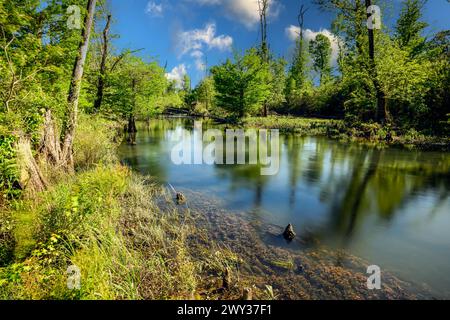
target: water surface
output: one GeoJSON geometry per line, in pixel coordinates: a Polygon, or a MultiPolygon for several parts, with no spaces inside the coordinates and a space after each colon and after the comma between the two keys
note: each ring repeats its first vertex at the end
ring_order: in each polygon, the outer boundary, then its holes
{"type": "MultiPolygon", "coordinates": [[[[136,146],[122,145],[120,152],[123,161],[140,172],[154,176],[162,183],[169,183],[177,189],[187,189],[222,200],[222,207],[229,212],[243,212],[249,219],[282,227],[292,222],[298,233],[307,232],[333,250],[343,249],[398,276],[401,280],[427,286],[434,297],[450,298],[450,159],[449,153],[412,151],[394,148],[377,148],[349,143],[343,143],[319,137],[303,137],[292,134],[280,135],[280,169],[278,174],[273,176],[260,176],[260,166],[220,165],[175,165],[171,160],[171,150],[177,142],[173,140],[174,134],[182,129],[193,130],[194,121],[187,119],[160,119],[151,121],[149,128],[142,128],[138,134],[136,146]]],[[[218,128],[223,131],[222,126],[204,123],[204,128],[218,128]]]]}

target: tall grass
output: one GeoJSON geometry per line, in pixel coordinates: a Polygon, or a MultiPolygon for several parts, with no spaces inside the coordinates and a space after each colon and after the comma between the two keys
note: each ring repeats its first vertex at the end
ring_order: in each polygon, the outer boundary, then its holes
{"type": "MultiPolygon", "coordinates": [[[[217,283],[226,271],[234,268],[239,260],[235,255],[209,241],[205,231],[197,228],[191,212],[176,206],[171,196],[158,185],[149,183],[149,179],[133,173],[129,169],[118,164],[116,156],[116,149],[120,142],[119,125],[99,118],[82,115],[74,144],[76,174],[68,175],[42,163],[43,168],[51,185],[47,191],[35,194],[24,195],[12,205],[4,206],[0,212],[0,299],[210,299],[222,294],[217,283]],[[67,272],[69,266],[77,266],[81,273],[79,289],[69,289],[67,282],[70,276],[67,272]]],[[[228,296],[239,293],[228,290],[228,296]]]]}
{"type": "Polygon", "coordinates": [[[195,238],[205,239],[206,235],[196,228],[189,211],[181,211],[171,204],[172,198],[165,198],[166,207],[163,211],[154,200],[164,194],[158,186],[146,184],[142,177],[134,175],[125,167],[113,165],[98,167],[80,174],[57,185],[36,199],[23,203],[20,209],[11,213],[18,220],[23,220],[23,216],[28,216],[29,224],[33,226],[28,233],[16,232],[17,242],[15,263],[0,269],[0,297],[4,299],[197,299],[213,296],[204,280],[212,275],[218,277],[237,262],[237,257],[207,241],[207,245],[195,245],[195,238]],[[66,284],[68,276],[65,270],[75,264],[81,271],[81,290],[70,290],[66,284]]]}

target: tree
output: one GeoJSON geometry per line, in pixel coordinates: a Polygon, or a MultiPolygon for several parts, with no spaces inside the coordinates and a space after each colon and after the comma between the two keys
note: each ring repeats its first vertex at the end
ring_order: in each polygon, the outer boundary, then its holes
{"type": "Polygon", "coordinates": [[[267,102],[268,106],[270,109],[274,108],[279,107],[285,103],[286,99],[285,95],[286,77],[286,67],[287,63],[284,58],[280,58],[275,60],[275,59],[270,62],[270,72],[271,76],[270,83],[270,95],[267,102]]]}
{"type": "Polygon", "coordinates": [[[270,0],[256,0],[258,1],[258,5],[260,20],[261,45],[261,56],[263,61],[268,62],[269,58],[269,50],[267,40],[267,16],[269,8],[270,0]]]}
{"type": "Polygon", "coordinates": [[[74,167],[73,158],[73,140],[74,140],[77,123],[78,111],[78,105],[81,86],[81,81],[83,76],[84,66],[89,46],[91,31],[94,20],[94,16],[96,5],[96,0],[88,0],[87,5],[87,13],[84,24],[84,28],[82,34],[82,38],[79,45],[78,51],[78,55],[75,61],[69,91],[67,102],[68,104],[67,114],[64,120],[64,124],[63,133],[64,141],[62,145],[61,155],[61,159],[68,169],[72,171],[74,167]]]}
{"type": "Polygon", "coordinates": [[[256,114],[270,95],[270,85],[268,84],[270,75],[256,49],[249,49],[244,56],[235,53],[234,61],[228,60],[223,64],[212,68],[211,71],[217,92],[217,102],[218,106],[229,112],[234,116],[241,118],[247,115],[256,114]]]}
{"type": "MultiPolygon", "coordinates": [[[[260,50],[261,61],[265,64],[265,67],[269,68],[270,61],[269,48],[267,40],[267,18],[270,2],[270,0],[258,0],[258,4],[260,20],[261,45],[260,50]]],[[[268,106],[268,102],[264,100],[263,107],[263,116],[267,118],[269,111],[268,106]]]]}
{"type": "Polygon", "coordinates": [[[313,69],[319,74],[320,78],[320,84],[322,84],[326,81],[331,77],[331,56],[332,52],[331,43],[330,39],[326,36],[322,34],[318,34],[315,39],[311,40],[310,43],[309,49],[313,62],[313,69]]]}
{"type": "Polygon", "coordinates": [[[294,53],[293,60],[290,72],[290,78],[294,80],[297,88],[301,88],[306,80],[307,68],[307,55],[304,36],[304,24],[305,20],[304,17],[309,9],[302,5],[301,6],[298,16],[299,37],[296,42],[296,48],[294,53]]]}
{"type": "MultiPolygon", "coordinates": [[[[346,103],[356,107],[359,105],[365,108],[374,109],[371,118],[377,122],[384,123],[388,117],[389,113],[387,109],[385,97],[377,77],[376,50],[376,34],[374,28],[368,26],[367,20],[372,17],[372,0],[367,0],[363,1],[357,0],[314,0],[322,9],[331,10],[337,13],[334,23],[334,28],[342,34],[345,45],[347,55],[345,62],[341,61],[343,76],[345,82],[353,92],[351,100],[346,103]]],[[[364,109],[362,113],[368,113],[364,109]]]]}
{"type": "Polygon", "coordinates": [[[103,99],[104,94],[105,82],[107,68],[106,64],[108,55],[109,41],[109,34],[111,19],[112,18],[111,14],[107,14],[106,23],[105,27],[103,31],[102,43],[101,60],[99,73],[98,78],[97,90],[96,99],[94,103],[94,112],[98,112],[100,110],[103,99]]]}
{"type": "Polygon", "coordinates": [[[191,90],[191,82],[190,78],[188,74],[185,74],[183,77],[182,86],[182,90],[187,94],[189,94],[191,90]]]}
{"type": "Polygon", "coordinates": [[[422,31],[428,26],[427,23],[420,21],[422,17],[423,8],[427,1],[428,0],[406,0],[402,2],[402,7],[399,19],[397,20],[395,36],[396,39],[402,48],[408,48],[413,55],[418,53],[422,47],[424,49],[425,39],[422,35],[422,31]]]}
{"type": "Polygon", "coordinates": [[[214,83],[214,79],[211,77],[207,77],[202,80],[192,92],[188,95],[187,100],[187,104],[195,108],[194,112],[205,114],[209,113],[212,111],[216,111],[216,92],[214,83]]]}
{"type": "Polygon", "coordinates": [[[128,121],[127,129],[129,143],[135,144],[135,133],[137,132],[136,119],[138,117],[146,118],[156,113],[160,105],[160,99],[165,93],[168,86],[168,82],[163,68],[159,66],[156,61],[146,62],[140,58],[132,56],[126,56],[114,74],[110,76],[110,89],[105,97],[112,109],[112,112],[119,115],[128,121]]]}
{"type": "Polygon", "coordinates": [[[287,79],[285,87],[285,93],[286,99],[291,106],[295,104],[295,100],[300,96],[300,92],[306,88],[304,87],[309,87],[308,80],[308,75],[309,69],[307,65],[308,61],[308,53],[306,49],[305,41],[304,36],[304,29],[305,15],[309,9],[302,5],[301,5],[298,16],[298,22],[299,32],[293,57],[292,62],[287,79]]]}

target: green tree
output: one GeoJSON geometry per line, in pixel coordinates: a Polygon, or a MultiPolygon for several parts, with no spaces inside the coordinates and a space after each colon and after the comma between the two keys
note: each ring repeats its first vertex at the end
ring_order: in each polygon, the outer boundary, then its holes
{"type": "Polygon", "coordinates": [[[423,47],[424,49],[425,39],[422,35],[423,30],[428,26],[427,23],[420,21],[423,15],[423,8],[427,1],[428,0],[403,0],[402,7],[399,19],[397,20],[395,36],[401,47],[409,49],[413,55],[418,53],[423,47]]]}
{"type": "Polygon", "coordinates": [[[189,98],[190,104],[192,106],[196,109],[194,111],[198,113],[210,113],[216,111],[216,91],[213,77],[207,77],[202,80],[192,92],[189,98]]]}
{"type": "Polygon", "coordinates": [[[221,65],[213,67],[211,70],[217,92],[217,105],[233,115],[241,118],[247,115],[255,115],[260,111],[264,103],[270,95],[270,84],[269,86],[270,75],[269,71],[255,48],[249,50],[242,56],[236,53],[233,61],[228,60],[221,65]]]}
{"type": "Polygon", "coordinates": [[[308,62],[309,57],[305,39],[304,38],[304,29],[305,15],[308,10],[303,4],[300,8],[298,16],[298,22],[299,32],[293,57],[291,66],[286,80],[285,91],[286,99],[289,105],[294,105],[296,100],[299,96],[300,92],[304,90],[306,86],[309,86],[309,82],[308,75],[309,71],[308,62]]]}
{"type": "Polygon", "coordinates": [[[330,39],[326,36],[322,34],[318,34],[315,39],[310,41],[309,49],[313,62],[313,68],[319,75],[320,81],[320,85],[327,81],[331,78],[331,56],[332,52],[331,43],[330,39]]]}
{"type": "MultiPolygon", "coordinates": [[[[163,67],[162,69],[156,61],[146,62],[140,58],[133,56],[127,56],[118,68],[114,75],[110,76],[111,85],[105,97],[111,107],[113,112],[128,120],[128,125],[127,129],[128,133],[136,133],[136,126],[135,122],[137,117],[146,118],[156,113],[161,110],[161,98],[165,94],[168,84],[163,67]]],[[[131,139],[132,144],[134,139],[131,139]]]]}

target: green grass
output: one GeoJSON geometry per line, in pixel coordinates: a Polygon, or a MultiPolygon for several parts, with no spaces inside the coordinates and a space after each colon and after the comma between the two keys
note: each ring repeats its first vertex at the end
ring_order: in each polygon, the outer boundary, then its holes
{"type": "Polygon", "coordinates": [[[267,118],[259,117],[246,118],[243,125],[246,127],[273,129],[277,129],[283,132],[291,132],[299,134],[312,135],[330,135],[334,133],[337,134],[339,131],[344,129],[344,122],[339,120],[315,119],[311,119],[291,117],[286,117],[272,116],[267,118]]]}
{"type": "MultiPolygon", "coordinates": [[[[209,279],[220,279],[225,270],[234,270],[238,259],[234,254],[208,240],[206,231],[196,227],[191,213],[176,206],[171,196],[158,185],[149,183],[147,178],[133,173],[117,163],[116,148],[120,142],[119,125],[100,118],[81,115],[74,146],[77,174],[71,175],[40,162],[43,172],[50,183],[48,190],[35,194],[24,193],[13,202],[0,203],[0,299],[205,299],[218,297],[217,286],[210,284],[209,279]],[[67,268],[75,264],[81,271],[81,289],[69,290],[67,268]],[[161,208],[157,203],[166,203],[161,208]]],[[[238,293],[229,289],[226,297],[236,298],[238,293]]]]}
{"type": "Polygon", "coordinates": [[[253,117],[244,119],[241,125],[246,128],[254,128],[277,129],[285,133],[293,133],[301,135],[316,136],[326,136],[335,139],[382,145],[392,145],[412,148],[429,149],[447,151],[450,149],[450,137],[436,137],[423,134],[413,129],[407,130],[401,130],[388,127],[384,127],[376,123],[360,123],[351,125],[347,124],[342,120],[336,120],[305,118],[278,116],[271,116],[266,118],[260,117],[253,117]]]}
{"type": "Polygon", "coordinates": [[[24,200],[19,209],[11,210],[10,216],[14,218],[15,260],[0,269],[0,298],[5,299],[184,299],[213,297],[214,293],[205,280],[211,275],[219,278],[226,269],[234,266],[237,260],[236,256],[208,241],[205,233],[195,227],[190,211],[182,212],[173,204],[173,200],[156,185],[145,183],[144,178],[131,173],[127,168],[117,165],[101,166],[68,178],[32,199],[24,200]],[[69,290],[66,284],[68,276],[66,272],[69,265],[76,265],[81,271],[81,290],[69,290]],[[157,207],[155,200],[162,197],[168,203],[165,209],[157,207]],[[201,244],[193,239],[203,239],[201,244]]]}

